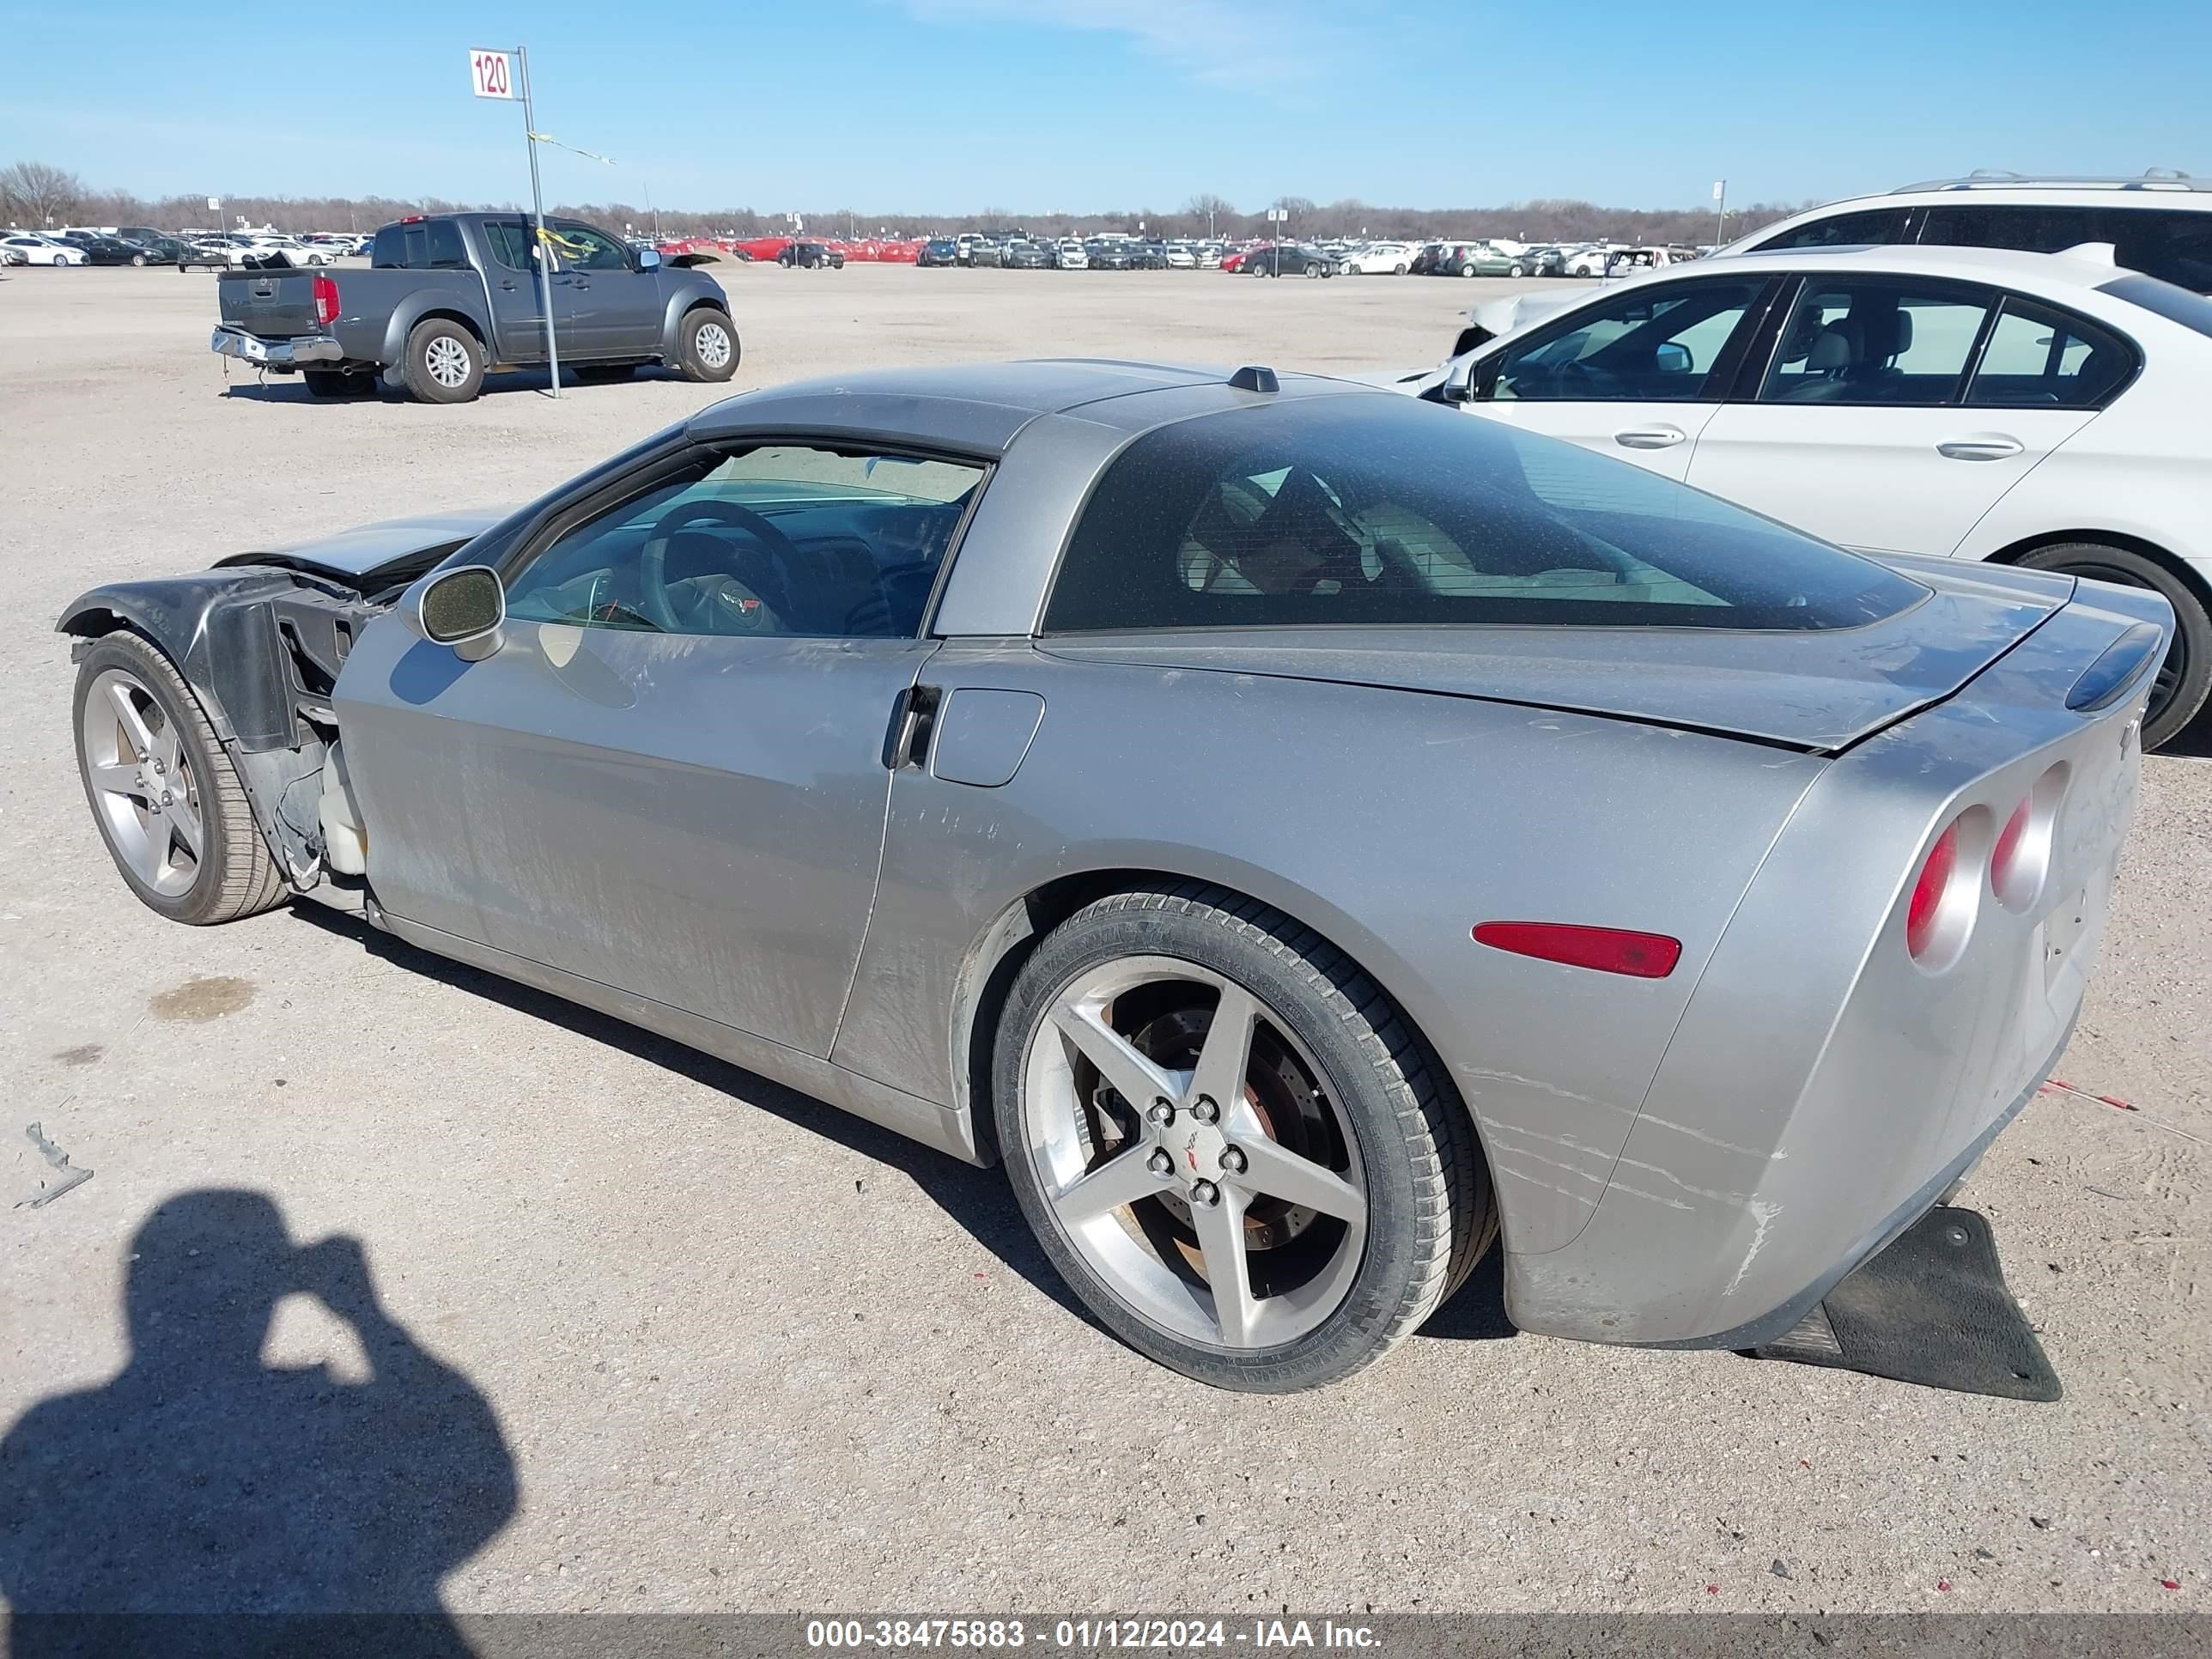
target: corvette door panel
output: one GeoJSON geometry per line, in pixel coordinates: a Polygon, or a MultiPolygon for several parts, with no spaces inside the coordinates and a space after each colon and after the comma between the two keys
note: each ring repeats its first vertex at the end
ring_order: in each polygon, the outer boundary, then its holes
{"type": "Polygon", "coordinates": [[[817,1055],[827,1055],[870,915],[889,784],[883,745],[893,706],[933,647],[927,641],[660,635],[509,619],[501,648],[482,663],[462,664],[439,647],[415,647],[448,659],[436,686],[355,659],[338,688],[341,724],[369,741],[347,746],[371,828],[370,883],[390,911],[817,1055]]]}

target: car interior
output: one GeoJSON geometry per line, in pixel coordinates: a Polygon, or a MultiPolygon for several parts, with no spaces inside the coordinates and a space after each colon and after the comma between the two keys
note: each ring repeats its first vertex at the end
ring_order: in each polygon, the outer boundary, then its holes
{"type": "Polygon", "coordinates": [[[749,452],[708,474],[661,487],[570,532],[545,550],[508,584],[508,614],[519,619],[682,635],[811,637],[912,637],[920,630],[939,569],[983,471],[956,464],[784,449],[749,452]],[[864,471],[872,482],[854,483],[839,476],[864,471]]]}

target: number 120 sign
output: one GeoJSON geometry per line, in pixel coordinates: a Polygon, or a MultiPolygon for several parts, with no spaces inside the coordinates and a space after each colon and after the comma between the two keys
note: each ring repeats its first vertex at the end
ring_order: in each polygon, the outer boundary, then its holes
{"type": "Polygon", "coordinates": [[[501,51],[471,50],[470,56],[474,94],[481,98],[512,100],[516,96],[514,88],[512,54],[501,51]]]}

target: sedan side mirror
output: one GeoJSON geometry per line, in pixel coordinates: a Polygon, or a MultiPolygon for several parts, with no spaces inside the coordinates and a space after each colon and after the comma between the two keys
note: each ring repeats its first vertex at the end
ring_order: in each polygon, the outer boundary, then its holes
{"type": "Polygon", "coordinates": [[[410,626],[427,641],[452,647],[465,661],[477,661],[498,650],[506,612],[503,582],[496,571],[488,566],[469,565],[440,572],[412,591],[404,602],[404,613],[410,626]]]}
{"type": "Polygon", "coordinates": [[[1655,349],[1655,369],[1660,373],[1673,374],[1686,374],[1694,371],[1694,360],[1689,349],[1680,343],[1669,341],[1660,343],[1655,349]]]}
{"type": "Polygon", "coordinates": [[[1439,390],[1440,399],[1447,404],[1462,404],[1478,400],[1479,396],[1477,358],[1471,352],[1455,358],[1439,390]]]}
{"type": "Polygon", "coordinates": [[[651,271],[659,269],[663,262],[659,251],[650,248],[638,250],[636,254],[639,270],[645,271],[651,271]]]}

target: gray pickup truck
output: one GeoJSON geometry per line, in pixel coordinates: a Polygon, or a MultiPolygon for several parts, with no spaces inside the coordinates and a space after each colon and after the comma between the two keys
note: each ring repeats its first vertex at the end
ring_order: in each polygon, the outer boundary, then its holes
{"type": "MultiPolygon", "coordinates": [[[[548,351],[533,222],[520,214],[459,213],[413,217],[384,226],[375,235],[368,269],[223,271],[219,279],[221,319],[210,349],[270,371],[302,373],[310,392],[325,398],[368,394],[386,379],[426,402],[448,404],[474,399],[489,370],[545,363],[548,351]]],[[[558,360],[586,380],[622,379],[642,363],[663,362],[696,381],[726,381],[738,366],[739,342],[724,289],[699,270],[664,265],[659,256],[578,221],[554,218],[545,222],[558,360]]]]}

